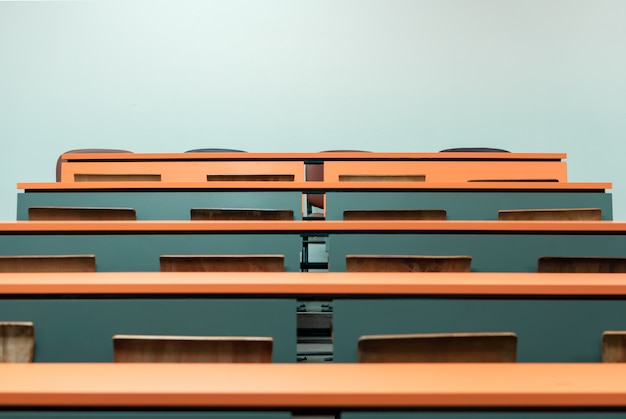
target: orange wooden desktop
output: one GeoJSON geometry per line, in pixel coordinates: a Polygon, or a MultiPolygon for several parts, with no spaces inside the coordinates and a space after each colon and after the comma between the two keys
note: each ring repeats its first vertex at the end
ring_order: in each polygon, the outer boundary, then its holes
{"type": "Polygon", "coordinates": [[[341,364],[87,364],[0,364],[0,376],[11,379],[0,380],[0,407],[31,407],[193,407],[235,409],[248,408],[294,409],[303,408],[351,409],[376,408],[479,407],[569,408],[574,407],[626,407],[626,365],[619,364],[341,364]]]}

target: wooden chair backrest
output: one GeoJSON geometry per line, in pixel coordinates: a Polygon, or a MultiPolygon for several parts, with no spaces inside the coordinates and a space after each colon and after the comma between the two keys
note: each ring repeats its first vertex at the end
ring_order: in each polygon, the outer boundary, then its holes
{"type": "Polygon", "coordinates": [[[24,363],[33,361],[34,347],[34,324],[31,322],[0,322],[0,362],[24,363]]]}
{"type": "Polygon", "coordinates": [[[602,336],[602,362],[626,362],[626,331],[605,331],[602,336]]]}
{"type": "Polygon", "coordinates": [[[563,209],[536,209],[514,210],[500,210],[498,213],[498,220],[513,220],[564,221],[601,220],[602,216],[602,212],[600,208],[565,208],[563,209]]]}
{"type": "Polygon", "coordinates": [[[48,206],[44,207],[28,207],[28,218],[33,221],[50,220],[87,220],[91,221],[98,220],[136,220],[136,211],[131,208],[115,208],[93,207],[69,207],[48,206]]]}
{"type": "Polygon", "coordinates": [[[96,272],[96,264],[95,255],[21,255],[19,256],[0,256],[0,272],[96,272]]]}
{"type": "Polygon", "coordinates": [[[294,220],[294,214],[293,210],[263,209],[230,209],[208,208],[195,208],[191,210],[191,220],[294,220]]]}
{"type": "Polygon", "coordinates": [[[348,210],[344,211],[343,218],[345,220],[446,220],[447,216],[446,210],[438,209],[417,209],[415,210],[348,210]]]}
{"type": "Polygon", "coordinates": [[[269,337],[245,337],[209,336],[160,336],[138,335],[114,335],[113,339],[114,351],[114,362],[207,362],[230,363],[269,363],[272,359],[273,339],[269,337]]]}
{"type": "Polygon", "coordinates": [[[163,272],[284,272],[284,255],[160,255],[160,271],[163,272]]]}
{"type": "Polygon", "coordinates": [[[406,256],[396,255],[392,256],[382,255],[346,255],[346,270],[349,272],[470,272],[471,264],[471,256],[406,256]]]}
{"type": "Polygon", "coordinates": [[[503,332],[501,333],[457,333],[423,334],[371,335],[358,338],[358,362],[516,362],[517,338],[514,333],[503,332]]]}
{"type": "Polygon", "coordinates": [[[538,272],[561,273],[622,273],[626,272],[626,258],[608,257],[557,257],[545,256],[538,259],[538,272]]]}

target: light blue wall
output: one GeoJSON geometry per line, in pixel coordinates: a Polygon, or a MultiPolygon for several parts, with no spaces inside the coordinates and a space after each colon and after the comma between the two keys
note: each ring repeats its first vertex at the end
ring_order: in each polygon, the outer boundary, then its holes
{"type": "Polygon", "coordinates": [[[67,149],[91,147],[124,148],[139,152],[175,152],[200,147],[229,147],[257,151],[312,151],[343,148],[379,151],[433,151],[452,146],[495,146],[521,152],[566,152],[571,181],[613,181],[615,219],[626,219],[625,139],[626,130],[626,0],[236,0],[170,1],[34,2],[0,2],[0,219],[14,220],[17,181],[53,181],[56,157],[67,149]]]}

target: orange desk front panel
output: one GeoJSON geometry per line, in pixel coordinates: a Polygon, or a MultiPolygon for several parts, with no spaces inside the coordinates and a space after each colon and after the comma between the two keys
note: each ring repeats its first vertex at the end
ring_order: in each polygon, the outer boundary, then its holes
{"type": "Polygon", "coordinates": [[[0,405],[4,408],[16,407],[81,408],[144,408],[257,409],[293,410],[304,409],[350,410],[366,409],[485,408],[565,409],[578,408],[626,408],[626,365],[616,364],[309,364],[292,365],[278,364],[239,365],[234,364],[60,364],[0,364],[0,376],[12,378],[0,380],[0,405]]]}

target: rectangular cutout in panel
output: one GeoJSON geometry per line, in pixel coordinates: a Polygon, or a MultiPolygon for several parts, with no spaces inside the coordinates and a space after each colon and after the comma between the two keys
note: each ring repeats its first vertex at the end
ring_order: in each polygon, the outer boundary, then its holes
{"type": "Polygon", "coordinates": [[[203,208],[195,208],[191,210],[191,220],[294,220],[294,214],[293,210],[261,209],[225,209],[203,208]]]}
{"type": "Polygon", "coordinates": [[[42,220],[131,220],[136,220],[136,213],[134,209],[130,208],[108,208],[86,207],[28,207],[28,214],[29,220],[37,221],[42,220]]]}
{"type": "Polygon", "coordinates": [[[225,181],[223,182],[232,181],[294,181],[295,176],[292,174],[210,174],[206,176],[208,182],[212,182],[216,181],[218,182],[225,181]]]}
{"type": "Polygon", "coordinates": [[[139,335],[114,335],[113,339],[114,351],[114,362],[175,362],[192,363],[207,362],[230,363],[269,363],[272,359],[273,341],[272,337],[263,337],[243,336],[239,337],[217,336],[161,336],[139,335]]]}
{"type": "Polygon", "coordinates": [[[31,322],[8,321],[10,322],[0,322],[0,362],[21,363],[33,362],[34,344],[34,324],[31,322]]]}
{"type": "Polygon", "coordinates": [[[612,257],[547,257],[540,257],[538,261],[538,272],[563,273],[626,273],[626,258],[612,257]]]}
{"type": "Polygon", "coordinates": [[[497,333],[452,333],[430,334],[378,335],[361,336],[358,341],[358,362],[515,362],[517,350],[517,336],[510,332],[499,332],[497,333]]]}
{"type": "Polygon", "coordinates": [[[471,264],[471,256],[427,256],[379,255],[346,255],[346,271],[351,272],[470,272],[471,264]]]}
{"type": "Polygon", "coordinates": [[[0,272],[96,272],[96,264],[95,255],[28,255],[26,256],[0,256],[0,272]]]}
{"type": "Polygon", "coordinates": [[[145,181],[152,182],[156,182],[161,181],[161,175],[157,174],[75,174],[74,176],[75,182],[141,182],[145,181]]]}
{"type": "Polygon", "coordinates": [[[498,213],[498,219],[503,221],[516,220],[559,221],[600,221],[602,217],[602,212],[600,208],[566,208],[564,209],[537,209],[515,210],[500,210],[498,213]]]}
{"type": "Polygon", "coordinates": [[[345,210],[343,218],[345,220],[446,220],[447,215],[445,210],[437,209],[426,209],[422,210],[345,210]]]}
{"type": "Polygon", "coordinates": [[[160,268],[161,272],[284,272],[284,255],[162,255],[160,258],[160,268]]]}
{"type": "Polygon", "coordinates": [[[425,182],[426,178],[426,175],[339,175],[339,181],[342,182],[425,182]]]}

